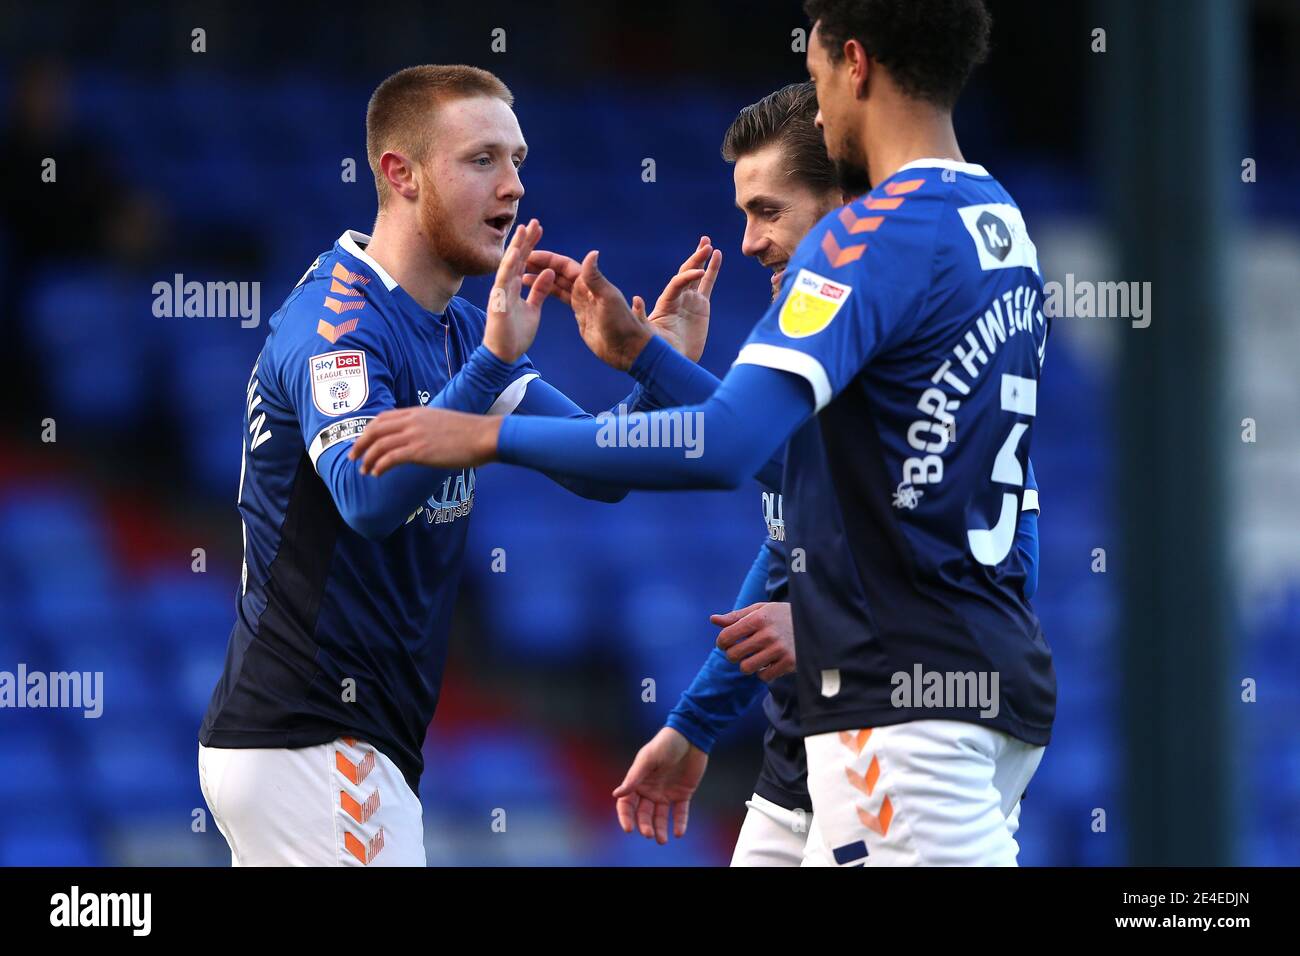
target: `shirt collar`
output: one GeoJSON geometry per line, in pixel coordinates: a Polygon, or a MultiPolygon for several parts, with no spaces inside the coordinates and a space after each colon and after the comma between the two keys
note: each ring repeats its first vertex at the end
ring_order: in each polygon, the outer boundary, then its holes
{"type": "Polygon", "coordinates": [[[338,244],[345,252],[365,263],[380,279],[388,292],[394,290],[398,284],[373,258],[364,251],[364,247],[371,241],[371,236],[367,235],[355,230],[346,230],[338,240],[338,244]]]}
{"type": "Polygon", "coordinates": [[[952,170],[970,175],[988,177],[990,173],[981,165],[968,163],[964,163],[949,159],[931,158],[925,158],[912,161],[902,166],[895,172],[916,168],[938,168],[952,170]]]}

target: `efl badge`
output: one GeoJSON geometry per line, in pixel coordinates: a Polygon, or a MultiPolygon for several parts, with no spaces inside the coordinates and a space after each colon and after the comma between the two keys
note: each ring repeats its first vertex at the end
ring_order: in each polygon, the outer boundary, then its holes
{"type": "Polygon", "coordinates": [[[352,412],[362,407],[368,396],[368,379],[364,352],[359,350],[344,350],[313,356],[309,360],[314,402],[319,411],[328,416],[336,416],[352,412]]]}
{"type": "Polygon", "coordinates": [[[779,327],[787,337],[800,338],[814,335],[827,327],[851,293],[851,286],[828,279],[806,269],[800,269],[790,288],[790,292],[779,313],[779,327]]]}

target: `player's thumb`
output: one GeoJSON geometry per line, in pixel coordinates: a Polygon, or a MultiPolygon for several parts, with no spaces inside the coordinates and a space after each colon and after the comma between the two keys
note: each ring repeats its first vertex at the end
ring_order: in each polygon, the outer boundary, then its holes
{"type": "Polygon", "coordinates": [[[582,261],[581,275],[588,285],[594,291],[605,281],[598,265],[599,252],[592,249],[582,261]]]}
{"type": "Polygon", "coordinates": [[[612,792],[612,797],[619,798],[632,795],[637,787],[641,782],[645,772],[646,761],[642,754],[638,754],[622,781],[612,792]]]}

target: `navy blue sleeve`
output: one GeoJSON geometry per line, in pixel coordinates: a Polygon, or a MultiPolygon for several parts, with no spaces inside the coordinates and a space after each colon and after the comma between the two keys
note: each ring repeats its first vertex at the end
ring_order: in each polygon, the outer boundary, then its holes
{"type": "MultiPolygon", "coordinates": [[[[696,747],[708,754],[721,733],[741,715],[765,690],[765,684],[757,675],[744,673],[738,665],[727,659],[725,652],[715,646],[695,678],[667,718],[666,725],[675,729],[696,747]]],[[[769,555],[765,541],[745,578],[733,609],[739,609],[767,599],[766,585],[769,555]]]]}
{"type": "Polygon", "coordinates": [[[778,452],[792,433],[813,411],[812,392],[799,376],[757,365],[737,365],[733,367],[714,394],[703,404],[643,414],[613,415],[605,413],[589,421],[509,417],[502,423],[498,443],[499,460],[554,474],[616,484],[632,488],[735,488],[778,452]]]}

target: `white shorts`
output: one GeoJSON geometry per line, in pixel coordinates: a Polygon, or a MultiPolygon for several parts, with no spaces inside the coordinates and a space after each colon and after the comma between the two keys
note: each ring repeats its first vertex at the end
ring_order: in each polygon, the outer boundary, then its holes
{"type": "Polygon", "coordinates": [[[1019,847],[1015,839],[1019,818],[1019,801],[1042,758],[1045,747],[1027,744],[1002,732],[968,722],[945,720],[920,720],[877,728],[821,734],[805,738],[809,767],[808,782],[814,817],[808,840],[820,842],[822,859],[832,866],[1015,866],[1019,847]]]}
{"type": "Polygon", "coordinates": [[[351,738],[341,738],[333,742],[299,749],[275,748],[234,749],[199,746],[199,773],[202,792],[217,826],[231,848],[233,866],[426,866],[421,804],[394,763],[375,748],[351,738]]]}
{"type": "Polygon", "coordinates": [[[813,815],[807,811],[786,809],[756,793],[746,803],[748,811],[739,834],[730,865],[734,867],[796,867],[803,864],[805,853],[810,849],[809,836],[813,815]]]}

